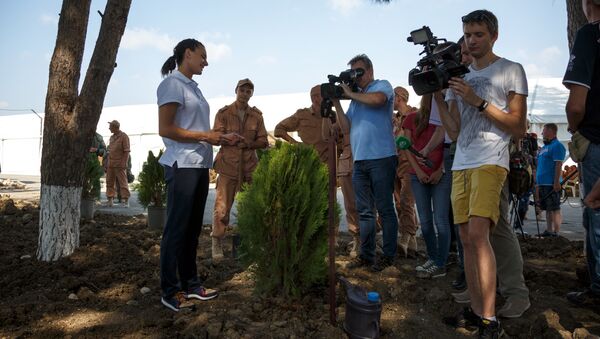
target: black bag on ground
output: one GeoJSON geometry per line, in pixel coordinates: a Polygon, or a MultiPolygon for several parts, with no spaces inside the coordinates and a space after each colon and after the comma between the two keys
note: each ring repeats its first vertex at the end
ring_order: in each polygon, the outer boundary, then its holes
{"type": "Polygon", "coordinates": [[[509,181],[509,187],[510,193],[519,196],[521,196],[526,193],[532,188],[533,184],[532,166],[528,155],[523,152],[518,150],[515,150],[510,153],[509,171],[507,180],[509,181]]]}

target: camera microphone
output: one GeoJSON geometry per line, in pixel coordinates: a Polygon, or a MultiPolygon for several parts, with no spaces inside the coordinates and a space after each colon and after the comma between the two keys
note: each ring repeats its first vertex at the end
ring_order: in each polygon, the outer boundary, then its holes
{"type": "Polygon", "coordinates": [[[413,148],[410,140],[403,136],[398,136],[395,141],[397,148],[401,150],[407,150],[409,151],[416,156],[424,160],[425,165],[430,168],[433,169],[433,164],[430,159],[429,159],[413,148]]]}

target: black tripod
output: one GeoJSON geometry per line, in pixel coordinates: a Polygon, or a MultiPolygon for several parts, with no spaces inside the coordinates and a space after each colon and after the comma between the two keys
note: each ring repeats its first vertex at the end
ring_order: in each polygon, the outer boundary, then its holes
{"type": "MultiPolygon", "coordinates": [[[[524,239],[525,237],[525,233],[523,229],[523,220],[522,220],[518,210],[520,198],[516,195],[518,194],[509,193],[511,204],[512,202],[511,213],[510,224],[515,228],[519,229],[524,239]]],[[[539,227],[538,225],[538,229],[539,231],[539,227]]]]}

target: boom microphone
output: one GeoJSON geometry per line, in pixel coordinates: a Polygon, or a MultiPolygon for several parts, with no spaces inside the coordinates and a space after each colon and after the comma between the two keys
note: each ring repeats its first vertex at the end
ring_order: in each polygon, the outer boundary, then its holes
{"type": "Polygon", "coordinates": [[[429,159],[417,151],[413,148],[410,140],[403,136],[398,136],[395,141],[397,148],[401,150],[407,150],[409,151],[416,156],[424,160],[424,164],[428,167],[432,169],[433,169],[433,164],[430,159],[429,159]]]}

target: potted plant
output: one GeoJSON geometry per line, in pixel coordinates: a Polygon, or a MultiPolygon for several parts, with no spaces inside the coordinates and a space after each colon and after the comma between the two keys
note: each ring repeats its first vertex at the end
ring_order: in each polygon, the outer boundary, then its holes
{"type": "Polygon", "coordinates": [[[148,226],[153,229],[158,229],[162,230],[166,221],[166,206],[167,189],[164,177],[164,171],[163,166],[158,162],[163,153],[161,149],[157,157],[149,150],[147,159],[144,163],[141,171],[138,176],[138,183],[133,187],[138,193],[138,202],[148,210],[148,226]]]}
{"type": "Polygon", "coordinates": [[[87,153],[86,164],[84,175],[84,178],[82,186],[82,192],[80,208],[81,214],[81,218],[86,219],[93,219],[95,210],[95,202],[100,199],[100,192],[101,186],[100,179],[104,172],[103,168],[95,153],[87,153]]]}

